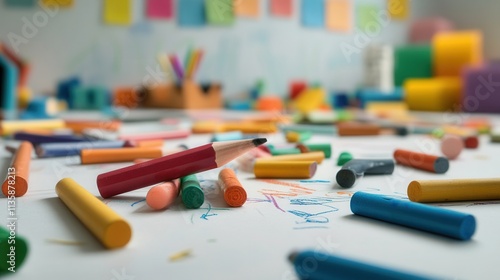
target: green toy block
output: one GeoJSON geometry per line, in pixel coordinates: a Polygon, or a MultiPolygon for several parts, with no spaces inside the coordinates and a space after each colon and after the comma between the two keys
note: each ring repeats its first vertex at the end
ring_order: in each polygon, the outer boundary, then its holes
{"type": "Polygon", "coordinates": [[[432,47],[429,45],[408,45],[404,46],[396,47],[394,54],[394,78],[395,86],[399,87],[403,85],[406,79],[413,78],[431,78],[433,74],[433,70],[432,47]]]}

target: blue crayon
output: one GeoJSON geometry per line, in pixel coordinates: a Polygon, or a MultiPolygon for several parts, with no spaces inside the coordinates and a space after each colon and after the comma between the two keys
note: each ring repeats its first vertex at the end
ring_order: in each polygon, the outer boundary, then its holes
{"type": "Polygon", "coordinates": [[[0,114],[0,118],[7,119],[13,119],[16,117],[17,107],[17,94],[18,74],[19,76],[18,70],[13,63],[4,56],[0,54],[0,114]]]}
{"type": "Polygon", "coordinates": [[[290,254],[289,259],[293,264],[296,272],[300,279],[307,279],[322,280],[331,279],[344,280],[359,279],[382,280],[412,280],[435,279],[425,276],[417,275],[406,272],[395,270],[361,262],[323,253],[317,251],[307,250],[290,254]]]}
{"type": "Polygon", "coordinates": [[[80,151],[83,149],[96,149],[119,148],[124,147],[126,141],[92,141],[90,142],[73,142],[51,143],[43,143],[39,145],[36,149],[36,153],[39,158],[58,157],[71,156],[80,155],[80,151]]]}
{"type": "Polygon", "coordinates": [[[26,141],[30,142],[34,145],[38,145],[44,143],[55,143],[76,142],[83,142],[88,141],[88,139],[72,135],[45,135],[30,133],[22,132],[18,132],[13,135],[14,140],[26,141]]]}
{"type": "Polygon", "coordinates": [[[352,196],[350,204],[351,210],[354,214],[380,220],[442,235],[462,240],[469,240],[475,232],[476,224],[475,218],[472,215],[451,210],[390,197],[361,192],[357,192],[352,196]]]}

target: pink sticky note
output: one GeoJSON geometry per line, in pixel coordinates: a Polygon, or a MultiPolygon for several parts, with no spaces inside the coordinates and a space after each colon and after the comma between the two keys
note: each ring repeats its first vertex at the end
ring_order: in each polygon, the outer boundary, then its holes
{"type": "Polygon", "coordinates": [[[148,18],[155,19],[167,19],[172,18],[173,12],[173,0],[147,0],[146,5],[146,14],[148,18]]]}
{"type": "Polygon", "coordinates": [[[271,0],[271,5],[270,10],[272,15],[277,16],[288,17],[292,16],[293,10],[293,5],[292,0],[271,0]]]}

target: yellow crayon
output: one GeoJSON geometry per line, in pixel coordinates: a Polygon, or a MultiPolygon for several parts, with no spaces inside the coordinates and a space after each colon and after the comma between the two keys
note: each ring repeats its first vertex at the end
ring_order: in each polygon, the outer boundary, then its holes
{"type": "Polygon", "coordinates": [[[445,202],[462,201],[485,200],[495,200],[500,199],[500,178],[492,178],[490,179],[465,179],[443,180],[425,180],[413,181],[408,185],[407,193],[410,200],[416,202],[445,202]]]}
{"type": "Polygon", "coordinates": [[[94,196],[71,178],[63,178],[56,184],[56,193],[63,202],[73,213],[94,235],[106,248],[111,249],[123,247],[129,242],[132,232],[130,225],[120,216],[105,204],[94,196]]]}
{"type": "Polygon", "coordinates": [[[35,129],[54,130],[58,129],[65,128],[65,123],[63,120],[55,119],[49,120],[29,120],[31,121],[24,120],[2,121],[0,123],[0,131],[1,135],[5,136],[10,135],[18,131],[29,129],[35,129]]]}
{"type": "Polygon", "coordinates": [[[254,165],[254,174],[256,178],[265,178],[288,179],[305,179],[313,177],[317,169],[317,163],[314,161],[259,161],[257,160],[254,165]]]}
{"type": "Polygon", "coordinates": [[[255,160],[257,161],[310,161],[314,161],[318,163],[319,165],[324,160],[325,156],[324,152],[320,151],[315,151],[317,152],[311,152],[296,154],[285,155],[281,155],[269,157],[262,157],[255,160]]]}

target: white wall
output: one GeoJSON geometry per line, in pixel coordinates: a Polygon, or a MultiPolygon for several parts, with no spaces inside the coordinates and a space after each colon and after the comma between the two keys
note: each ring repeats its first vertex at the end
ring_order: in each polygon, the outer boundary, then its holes
{"type": "MultiPolygon", "coordinates": [[[[19,47],[20,53],[30,61],[33,66],[30,84],[36,92],[49,92],[53,90],[57,81],[71,75],[78,75],[87,83],[108,85],[138,85],[148,74],[148,68],[156,70],[157,64],[155,57],[158,52],[176,52],[182,56],[190,45],[203,48],[206,54],[198,74],[198,80],[219,80],[224,84],[226,96],[237,97],[259,78],[265,78],[268,91],[284,95],[289,80],[295,78],[305,78],[310,81],[319,81],[329,89],[353,89],[361,80],[361,54],[354,54],[349,62],[340,49],[342,43],[352,44],[357,32],[346,34],[334,33],[325,29],[309,29],[302,26],[296,10],[293,19],[271,18],[267,11],[269,0],[261,0],[261,19],[240,19],[231,27],[179,28],[174,20],[165,22],[144,20],[141,14],[143,0],[135,0],[136,12],[136,24],[132,27],[107,26],[102,23],[101,0],[75,0],[75,7],[68,10],[60,10],[54,17],[50,17],[46,26],[39,28],[35,35],[19,47]]],[[[0,38],[6,43],[10,31],[22,36],[23,18],[32,21],[40,7],[36,9],[6,9],[3,5],[0,9],[0,38]]],[[[383,26],[380,34],[370,39],[374,42],[385,42],[397,44],[405,42],[408,21],[402,22],[392,22],[387,26],[383,26]]],[[[433,0],[412,1],[412,17],[419,17],[435,10],[433,0]]],[[[354,0],[356,4],[375,3],[384,11],[386,0],[354,0]]],[[[295,8],[300,2],[295,0],[295,8]]]]}

